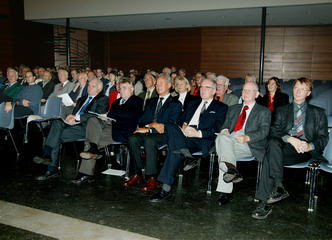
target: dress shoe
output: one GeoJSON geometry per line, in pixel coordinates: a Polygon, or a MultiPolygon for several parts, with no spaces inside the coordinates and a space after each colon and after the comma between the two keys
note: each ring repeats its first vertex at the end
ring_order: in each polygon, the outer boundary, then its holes
{"type": "Polygon", "coordinates": [[[50,157],[44,154],[44,155],[39,156],[35,156],[33,159],[34,162],[38,164],[43,164],[47,165],[51,163],[52,162],[50,157]]]}
{"type": "Polygon", "coordinates": [[[221,195],[220,196],[216,202],[216,204],[217,204],[221,206],[221,205],[225,205],[230,202],[233,198],[233,197],[232,193],[221,193],[221,195]]]}
{"type": "Polygon", "coordinates": [[[148,191],[154,189],[158,186],[158,180],[156,178],[152,177],[150,177],[148,181],[140,188],[141,190],[148,191]]]}
{"type": "Polygon", "coordinates": [[[57,177],[59,174],[60,173],[56,172],[47,171],[45,174],[37,177],[35,179],[39,181],[43,181],[53,178],[57,177]]]}
{"type": "Polygon", "coordinates": [[[256,219],[263,219],[267,218],[267,217],[271,212],[272,214],[272,205],[269,204],[265,202],[261,202],[254,212],[252,213],[252,217],[256,219]]]}
{"type": "Polygon", "coordinates": [[[228,171],[224,174],[223,179],[226,183],[233,182],[233,183],[237,183],[243,180],[243,178],[241,174],[240,174],[236,168],[228,168],[228,171]]]}
{"type": "Polygon", "coordinates": [[[81,158],[84,159],[88,160],[91,159],[96,159],[96,160],[101,158],[102,156],[103,155],[98,155],[93,153],[87,152],[81,152],[80,155],[81,158]]]}
{"type": "Polygon", "coordinates": [[[185,161],[185,167],[184,165],[183,171],[187,171],[192,169],[196,167],[198,163],[198,160],[194,158],[188,157],[186,157],[184,163],[185,161]]]}
{"type": "Polygon", "coordinates": [[[168,192],[164,190],[162,188],[157,192],[159,193],[157,193],[151,197],[150,197],[149,201],[152,202],[160,202],[165,200],[172,196],[172,190],[168,191],[168,192]]]}
{"type": "Polygon", "coordinates": [[[289,195],[289,194],[285,189],[284,187],[276,187],[272,193],[271,194],[268,200],[267,201],[268,204],[271,204],[279,201],[283,199],[288,197],[289,195]]]}
{"type": "Polygon", "coordinates": [[[94,177],[93,176],[85,175],[79,175],[79,176],[73,179],[72,179],[70,183],[74,184],[79,186],[80,185],[84,183],[85,182],[86,182],[90,183],[95,181],[94,177]]]}
{"type": "Polygon", "coordinates": [[[143,177],[140,175],[136,174],[134,175],[127,181],[121,184],[124,186],[131,186],[137,183],[138,184],[143,182],[143,177]]]}

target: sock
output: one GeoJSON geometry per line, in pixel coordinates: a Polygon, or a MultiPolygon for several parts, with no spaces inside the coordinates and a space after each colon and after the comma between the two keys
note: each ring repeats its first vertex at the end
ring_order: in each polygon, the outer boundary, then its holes
{"type": "Polygon", "coordinates": [[[275,187],[278,187],[283,188],[282,180],[278,177],[274,176],[275,187]]]}
{"type": "Polygon", "coordinates": [[[163,183],[162,188],[164,191],[169,192],[171,190],[171,186],[165,183],[163,183]]]}
{"type": "Polygon", "coordinates": [[[97,144],[93,143],[90,142],[90,147],[89,152],[95,154],[97,154],[99,152],[97,144]]]}

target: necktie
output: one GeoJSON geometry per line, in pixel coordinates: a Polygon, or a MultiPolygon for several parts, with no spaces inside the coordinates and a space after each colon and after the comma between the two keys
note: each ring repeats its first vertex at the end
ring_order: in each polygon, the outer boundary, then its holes
{"type": "Polygon", "coordinates": [[[158,114],[162,106],[162,100],[165,98],[161,97],[160,96],[159,101],[156,108],[153,119],[153,122],[157,122],[158,116],[158,114]]]}
{"type": "Polygon", "coordinates": [[[61,91],[62,90],[64,86],[63,83],[62,83],[58,89],[58,91],[61,91]]]}
{"type": "Polygon", "coordinates": [[[204,101],[204,103],[201,109],[201,110],[199,118],[199,123],[203,114],[206,109],[206,107],[207,101],[204,101]]]}
{"type": "Polygon", "coordinates": [[[89,96],[87,101],[85,103],[81,108],[79,112],[79,116],[80,115],[84,113],[84,111],[90,103],[92,99],[92,96],[89,96]]]}
{"type": "Polygon", "coordinates": [[[151,92],[149,91],[147,91],[146,98],[144,99],[150,99],[150,96],[151,92]]]}
{"type": "Polygon", "coordinates": [[[246,119],[246,110],[250,109],[249,108],[248,106],[244,106],[244,107],[234,127],[234,131],[233,129],[234,132],[238,131],[242,129],[246,119]]]}
{"type": "Polygon", "coordinates": [[[120,101],[120,105],[124,104],[126,101],[125,99],[121,99],[120,101]]]}
{"type": "Polygon", "coordinates": [[[296,115],[295,125],[297,133],[296,135],[299,137],[304,134],[303,125],[303,118],[302,109],[299,107],[298,111],[296,115]]]}

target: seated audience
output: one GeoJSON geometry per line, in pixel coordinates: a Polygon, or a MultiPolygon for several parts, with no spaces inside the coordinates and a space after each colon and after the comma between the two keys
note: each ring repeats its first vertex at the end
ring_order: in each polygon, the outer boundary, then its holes
{"type": "Polygon", "coordinates": [[[158,178],[159,181],[163,183],[162,187],[158,192],[150,198],[150,202],[159,202],[168,198],[172,195],[171,188],[174,182],[175,175],[182,159],[186,159],[185,171],[195,167],[197,164],[197,160],[195,160],[191,154],[193,152],[202,151],[203,158],[204,157],[208,156],[210,148],[213,146],[215,138],[215,133],[219,132],[224,121],[228,107],[224,104],[212,99],[216,91],[216,84],[214,80],[206,79],[201,83],[200,92],[201,98],[194,98],[188,105],[188,107],[183,114],[183,124],[180,126],[174,123],[167,123],[165,129],[165,134],[167,137],[168,149],[168,153],[158,178]]]}
{"type": "Polygon", "coordinates": [[[70,71],[71,75],[71,80],[75,85],[78,81],[78,77],[79,71],[77,69],[73,69],[70,71]]]}
{"type": "Polygon", "coordinates": [[[144,100],[144,104],[143,107],[144,109],[147,100],[151,98],[157,97],[158,95],[155,86],[156,82],[155,77],[151,74],[145,74],[144,78],[144,82],[146,89],[146,90],[142,92],[137,96],[144,100]]]}
{"type": "Polygon", "coordinates": [[[98,68],[95,69],[95,74],[98,79],[102,81],[104,87],[109,81],[108,80],[104,78],[104,73],[103,69],[98,67],[98,68]]]}
{"type": "Polygon", "coordinates": [[[313,158],[317,161],[326,161],[322,154],[325,147],[328,141],[328,131],[327,118],[323,109],[309,104],[306,100],[310,95],[312,91],[313,85],[310,79],[302,77],[296,80],[293,87],[293,103],[276,108],[275,120],[271,128],[269,142],[266,156],[264,160],[260,179],[257,191],[256,196],[261,202],[257,208],[252,214],[252,217],[258,219],[265,219],[272,211],[272,204],[290,196],[283,186],[283,169],[285,165],[292,165],[307,161],[313,158]]]}
{"type": "Polygon", "coordinates": [[[8,83],[4,86],[1,88],[5,91],[2,92],[13,99],[14,102],[16,100],[19,93],[22,90],[23,86],[18,83],[18,72],[15,70],[11,68],[10,67],[7,71],[7,75],[8,83]]]}
{"type": "MultiPolygon", "coordinates": [[[[128,78],[121,78],[119,86],[119,90],[121,98],[118,99],[113,103],[111,108],[107,115],[103,115],[116,120],[114,122],[103,118],[92,117],[88,119],[86,131],[86,141],[90,143],[90,147],[87,152],[83,152],[79,155],[83,158],[79,171],[79,174],[76,178],[72,180],[72,183],[79,185],[86,181],[93,181],[94,169],[99,150],[101,148],[111,144],[115,141],[118,142],[127,142],[128,138],[136,129],[138,120],[143,112],[143,100],[133,94],[134,90],[133,81],[128,78]]],[[[112,166],[117,165],[116,161],[111,162],[112,166]]]]}
{"type": "Polygon", "coordinates": [[[42,81],[37,84],[42,88],[43,94],[41,101],[41,105],[44,106],[49,96],[54,90],[55,84],[52,80],[52,74],[48,71],[44,71],[42,78],[42,81]]]}
{"type": "Polygon", "coordinates": [[[238,97],[232,94],[227,93],[228,88],[229,84],[229,79],[226,77],[222,75],[221,75],[216,78],[217,88],[216,93],[214,97],[215,100],[222,102],[229,106],[231,106],[237,104],[239,99],[238,97]]]}
{"type": "Polygon", "coordinates": [[[218,205],[224,205],[230,202],[232,198],[233,183],[238,183],[243,179],[236,167],[237,159],[254,155],[258,161],[263,161],[270,126],[271,116],[271,112],[266,108],[256,103],[256,100],[259,95],[259,90],[257,84],[254,82],[249,82],[243,85],[242,95],[243,103],[231,106],[228,111],[225,122],[222,127],[222,129],[216,139],[216,151],[218,156],[219,170],[219,178],[216,192],[222,192],[217,202],[218,205]]]}
{"type": "Polygon", "coordinates": [[[43,92],[40,86],[35,83],[35,79],[36,77],[34,76],[32,71],[27,71],[25,75],[25,78],[28,85],[23,87],[23,88],[18,95],[16,102],[16,105],[14,111],[14,117],[16,118],[23,117],[29,115],[38,114],[40,105],[41,99],[43,95],[43,92]]]}
{"type": "Polygon", "coordinates": [[[0,88],[0,104],[4,102],[5,102],[5,109],[4,107],[5,112],[9,112],[12,108],[12,101],[13,101],[11,97],[6,95],[6,94],[3,93],[3,89],[0,88]]]}
{"type": "Polygon", "coordinates": [[[108,82],[105,86],[104,84],[103,93],[107,96],[108,96],[114,91],[116,91],[116,86],[115,82],[117,77],[117,73],[114,71],[110,71],[112,72],[109,72],[107,76],[108,76],[108,82]]]}
{"type": "Polygon", "coordinates": [[[41,82],[42,82],[44,73],[46,70],[44,67],[41,67],[37,68],[37,74],[35,73],[36,78],[35,83],[37,84],[41,82]]]}
{"type": "Polygon", "coordinates": [[[65,118],[66,122],[60,119],[54,120],[52,122],[50,130],[45,143],[44,151],[44,155],[35,157],[33,162],[40,163],[45,163],[49,162],[45,175],[37,176],[36,180],[42,181],[50,179],[58,176],[58,164],[59,162],[58,157],[60,146],[62,142],[72,142],[84,138],[86,130],[86,125],[89,118],[94,116],[88,112],[91,111],[101,114],[107,113],[108,103],[108,98],[102,93],[103,85],[101,81],[97,79],[89,81],[88,95],[79,99],[72,113],[65,118]]]}
{"type": "Polygon", "coordinates": [[[134,164],[134,175],[122,185],[129,186],[143,182],[143,178],[142,169],[145,169],[145,175],[149,178],[145,185],[141,187],[141,190],[150,190],[156,188],[158,184],[158,182],[156,178],[158,173],[158,149],[161,145],[162,147],[165,128],[166,123],[176,123],[181,112],[181,103],[173,98],[170,94],[171,82],[170,76],[165,74],[160,74],[157,80],[156,85],[157,92],[160,96],[148,100],[146,104],[143,116],[140,118],[138,123],[139,127],[128,140],[129,149],[130,153],[130,157],[134,164]],[[141,146],[144,147],[146,159],[144,165],[141,155],[141,146]]]}
{"type": "Polygon", "coordinates": [[[182,110],[185,111],[189,103],[195,97],[190,94],[191,87],[187,79],[186,78],[178,77],[177,77],[175,81],[175,91],[179,94],[174,98],[180,101],[182,105],[182,110]]]}
{"type": "Polygon", "coordinates": [[[194,96],[200,96],[200,88],[201,82],[205,79],[205,75],[201,72],[197,72],[195,75],[195,78],[191,81],[192,83],[191,87],[192,89],[191,88],[192,93],[190,93],[194,96]]]}

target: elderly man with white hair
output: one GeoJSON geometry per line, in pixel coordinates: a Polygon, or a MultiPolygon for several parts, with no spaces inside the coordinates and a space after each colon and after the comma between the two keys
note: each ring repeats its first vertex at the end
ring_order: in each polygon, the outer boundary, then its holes
{"type": "Polygon", "coordinates": [[[232,94],[227,93],[229,85],[230,85],[230,80],[226,77],[222,75],[219,75],[216,80],[217,86],[216,95],[215,93],[214,99],[220,102],[222,102],[229,106],[230,106],[234,105],[238,103],[239,99],[238,97],[232,94]]]}

